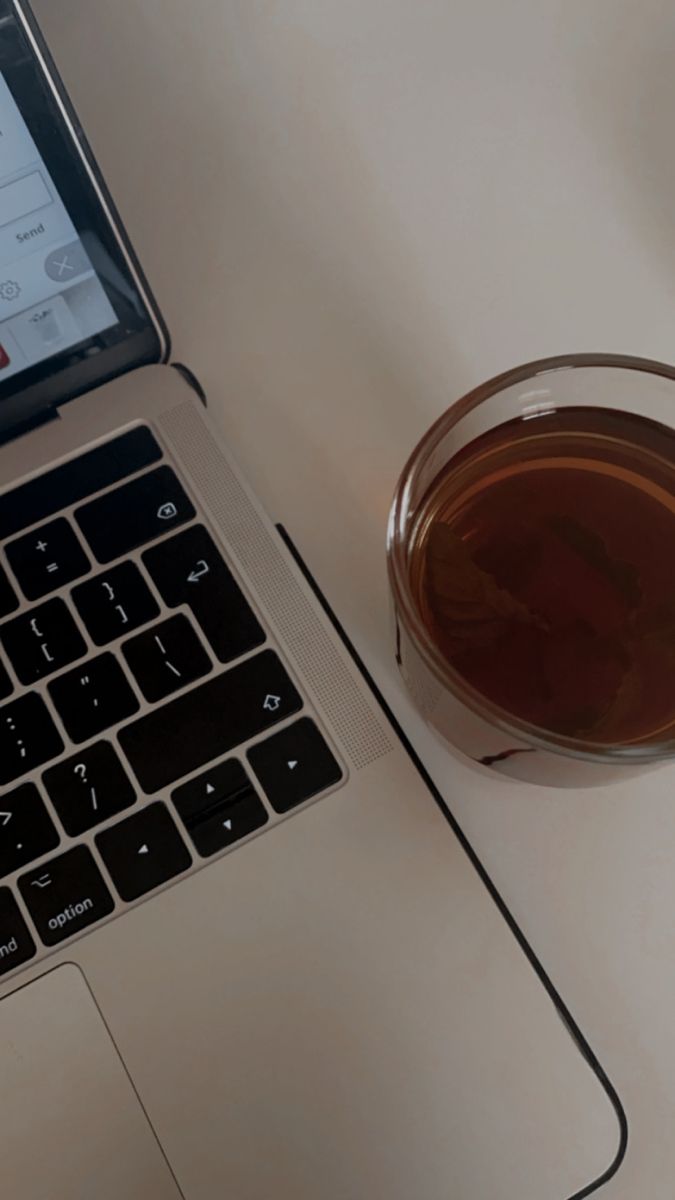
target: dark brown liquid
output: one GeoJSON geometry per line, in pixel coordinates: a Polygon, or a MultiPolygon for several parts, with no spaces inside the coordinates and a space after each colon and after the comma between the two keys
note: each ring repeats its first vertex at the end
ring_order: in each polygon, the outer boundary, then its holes
{"type": "Polygon", "coordinates": [[[665,427],[642,418],[608,410],[577,408],[504,424],[467,446],[435,481],[423,506],[409,560],[411,582],[425,626],[448,662],[471,685],[501,709],[544,729],[605,745],[665,739],[675,731],[675,436],[665,427]]]}

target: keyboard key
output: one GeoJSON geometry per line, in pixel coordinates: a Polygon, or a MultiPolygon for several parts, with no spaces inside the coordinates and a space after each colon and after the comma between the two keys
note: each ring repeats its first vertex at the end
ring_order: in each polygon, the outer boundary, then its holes
{"type": "Polygon", "coordinates": [[[144,790],[153,792],[188,775],[301,708],[302,700],[276,655],[271,651],[264,652],[207,681],[122,729],[118,735],[120,744],[144,790]]]}
{"type": "Polygon", "coordinates": [[[188,605],[220,662],[227,662],[265,642],[265,634],[229,570],[211,537],[203,526],[194,526],[144,553],[143,561],[168,607],[188,605]]]}
{"type": "Polygon", "coordinates": [[[84,846],[78,846],[41,865],[18,879],[19,889],[42,940],[48,946],[53,946],[93,924],[113,912],[114,902],[90,851],[84,846]]]}
{"type": "Polygon", "coordinates": [[[0,708],[0,786],[9,783],[60,754],[65,747],[43,699],[35,693],[29,693],[0,708]]]}
{"type": "Polygon", "coordinates": [[[251,789],[251,784],[242,764],[237,759],[230,759],[214,765],[172,791],[171,796],[183,821],[187,823],[212,807],[235,801],[240,798],[251,789]]]}
{"type": "Polygon", "coordinates": [[[13,686],[10,677],[2,662],[0,662],[0,700],[4,699],[12,694],[13,686]]]}
{"type": "Polygon", "coordinates": [[[119,664],[113,655],[108,652],[85,662],[78,668],[62,675],[48,685],[48,691],[71,739],[76,743],[84,742],[139,710],[139,704],[119,664]]]}
{"type": "Polygon", "coordinates": [[[251,784],[242,765],[236,760],[230,759],[172,792],[172,799],[195,847],[202,857],[208,857],[264,825],[268,819],[265,808],[251,784]]]}
{"type": "Polygon", "coordinates": [[[29,600],[35,600],[88,572],[90,564],[73,530],[65,518],[61,517],[6,545],[6,552],[9,563],[24,593],[29,600]]]}
{"type": "Polygon", "coordinates": [[[249,750],[247,757],[274,809],[280,813],[284,813],[338,782],[343,777],[341,769],[314,722],[307,718],[302,719],[249,750]]]}
{"type": "Polygon", "coordinates": [[[0,796],[0,877],[7,875],[54,849],[59,844],[59,836],[35,785],[26,783],[0,796]]]}
{"type": "Polygon", "coordinates": [[[101,741],[83,749],[77,754],[48,769],[43,776],[43,782],[65,830],[70,836],[77,836],[134,804],[137,796],[111,743],[101,741]]]}
{"type": "Polygon", "coordinates": [[[131,562],[124,562],[110,570],[74,588],[72,594],[73,601],[94,643],[100,646],[128,633],[158,616],[159,608],[137,566],[131,562]]]}
{"type": "Polygon", "coordinates": [[[154,803],[143,810],[97,835],[96,844],[122,900],[131,901],[166,882],[191,867],[191,858],[164,803],[154,803]]]}
{"type": "Polygon", "coordinates": [[[5,616],[14,611],[18,606],[19,601],[10,583],[7,574],[0,565],[0,618],[5,616]]]}
{"type": "Polygon", "coordinates": [[[173,471],[168,466],[162,466],[97,499],[77,510],[75,516],[97,559],[102,563],[106,563],[156,538],[193,518],[196,512],[173,471]]]}
{"type": "Polygon", "coordinates": [[[139,685],[146,700],[154,702],[159,700],[207,673],[211,667],[211,662],[193,630],[187,617],[181,614],[173,617],[124,643],[122,650],[125,658],[139,685]]]}
{"type": "Polygon", "coordinates": [[[36,950],[35,944],[10,888],[4,887],[0,889],[0,976],[7,974],[33,957],[36,950]]]}
{"type": "Polygon", "coordinates": [[[6,538],[64,509],[152,464],[161,458],[161,450],[147,426],[140,426],[32,479],[28,482],[0,495],[0,539],[6,538]]]}
{"type": "Polygon", "coordinates": [[[0,626],[0,640],[22,684],[31,684],[87,654],[87,647],[64,601],[59,598],[54,598],[0,626]]]}

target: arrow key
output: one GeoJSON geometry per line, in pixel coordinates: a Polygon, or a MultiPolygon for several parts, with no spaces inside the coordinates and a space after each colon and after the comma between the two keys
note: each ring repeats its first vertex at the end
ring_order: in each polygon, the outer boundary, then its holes
{"type": "Polygon", "coordinates": [[[263,826],[268,820],[264,806],[252,787],[246,796],[230,805],[225,809],[221,809],[188,830],[190,836],[199,854],[203,857],[208,857],[227,847],[263,826]]]}
{"type": "Polygon", "coordinates": [[[264,825],[267,820],[267,814],[244,769],[238,761],[229,759],[178,788],[172,794],[172,799],[192,841],[201,857],[209,857],[264,825]]]}
{"type": "Polygon", "coordinates": [[[248,751],[249,761],[273,807],[277,812],[284,813],[338,782],[342,777],[342,770],[314,722],[308,718],[302,718],[248,751]]]}
{"type": "Polygon", "coordinates": [[[190,867],[192,860],[164,803],[156,802],[136,814],[98,834],[96,844],[120,896],[126,901],[131,901],[158,887],[190,867]]]}

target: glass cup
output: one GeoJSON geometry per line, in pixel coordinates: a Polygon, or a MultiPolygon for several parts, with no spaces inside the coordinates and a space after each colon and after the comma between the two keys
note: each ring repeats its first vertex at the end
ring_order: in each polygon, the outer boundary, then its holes
{"type": "MultiPolygon", "coordinates": [[[[396,659],[402,675],[422,715],[439,734],[477,762],[507,776],[550,786],[598,786],[667,763],[675,757],[675,724],[657,737],[619,738],[614,742],[554,729],[533,722],[495,702],[468,680],[441,650],[421,612],[419,588],[414,587],[411,575],[414,548],[419,545],[421,523],[438,480],[452,474],[473,451],[464,449],[508,422],[522,422],[572,409],[609,410],[659,423],[668,443],[675,421],[675,368],[639,358],[585,354],[540,360],[514,369],[482,385],[451,406],[430,429],[413,452],[399,479],[390,513],[387,542],[388,567],[393,607],[396,659]]],[[[674,467],[675,435],[669,443],[668,468],[674,467]]],[[[675,614],[675,559],[669,565],[673,580],[673,610],[675,614]]],[[[673,709],[675,713],[675,670],[672,677],[673,709]]],[[[575,416],[568,412],[559,419],[570,422],[575,416]]],[[[675,642],[675,623],[669,631],[675,642]]]]}

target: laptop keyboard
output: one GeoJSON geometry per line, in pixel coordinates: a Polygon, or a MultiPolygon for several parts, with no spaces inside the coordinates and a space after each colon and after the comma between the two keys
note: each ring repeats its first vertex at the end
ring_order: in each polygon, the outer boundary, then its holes
{"type": "Polygon", "coordinates": [[[54,947],[253,834],[276,818],[340,782],[343,771],[197,510],[148,428],[138,427],[0,496],[0,653],[0,976],[35,957],[39,946],[54,947]]]}

